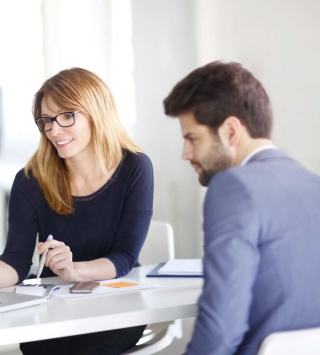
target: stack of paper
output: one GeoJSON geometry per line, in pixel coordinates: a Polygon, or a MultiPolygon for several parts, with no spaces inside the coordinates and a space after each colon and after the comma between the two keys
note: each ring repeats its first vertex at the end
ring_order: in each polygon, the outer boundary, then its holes
{"type": "Polygon", "coordinates": [[[174,259],[169,261],[166,264],[158,270],[158,274],[161,275],[194,276],[202,276],[203,274],[202,263],[202,259],[174,259]]]}

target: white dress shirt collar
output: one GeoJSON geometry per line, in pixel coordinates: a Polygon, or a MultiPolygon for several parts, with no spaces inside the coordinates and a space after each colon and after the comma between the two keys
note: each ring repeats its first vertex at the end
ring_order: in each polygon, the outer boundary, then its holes
{"type": "Polygon", "coordinates": [[[258,148],[253,151],[244,158],[240,165],[241,166],[245,165],[254,155],[264,150],[269,149],[277,149],[277,147],[276,146],[272,144],[267,144],[269,145],[265,145],[258,148]]]}

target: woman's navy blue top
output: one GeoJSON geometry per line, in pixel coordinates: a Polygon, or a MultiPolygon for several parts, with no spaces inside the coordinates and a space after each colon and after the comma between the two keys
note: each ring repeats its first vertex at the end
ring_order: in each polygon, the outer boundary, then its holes
{"type": "MultiPolygon", "coordinates": [[[[63,242],[70,247],[75,262],[88,261],[104,257],[109,259],[115,266],[118,278],[125,275],[137,264],[138,257],[148,231],[152,214],[153,200],[153,171],[150,159],[144,154],[125,153],[124,158],[109,181],[97,191],[91,195],[82,197],[74,197],[74,214],[68,215],[60,215],[53,211],[45,199],[36,179],[32,177],[26,177],[23,170],[19,171],[15,178],[10,195],[8,225],[8,238],[4,253],[0,256],[0,260],[12,266],[18,273],[20,282],[26,278],[30,269],[37,236],[39,232],[39,241],[43,242],[47,240],[48,235],[52,234],[55,239],[63,242]]],[[[49,268],[44,267],[41,277],[56,276],[49,268]]]]}

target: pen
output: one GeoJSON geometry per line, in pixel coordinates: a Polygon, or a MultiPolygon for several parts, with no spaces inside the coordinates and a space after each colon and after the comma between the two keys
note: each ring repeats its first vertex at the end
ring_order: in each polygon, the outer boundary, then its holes
{"type": "MultiPolygon", "coordinates": [[[[49,250],[49,249],[44,252],[43,253],[41,257],[38,270],[37,275],[37,280],[38,280],[42,272],[45,262],[47,254],[49,250]]],[[[52,240],[53,238],[54,237],[50,234],[47,239],[48,240],[52,240]]]]}

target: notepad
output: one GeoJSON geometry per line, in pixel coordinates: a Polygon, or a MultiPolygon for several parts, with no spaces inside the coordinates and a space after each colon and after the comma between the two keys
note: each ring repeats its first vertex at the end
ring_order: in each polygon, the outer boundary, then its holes
{"type": "Polygon", "coordinates": [[[172,259],[174,260],[169,260],[165,265],[160,268],[159,267],[158,274],[161,275],[175,275],[180,276],[178,275],[185,276],[203,276],[202,259],[172,259]]]}
{"type": "Polygon", "coordinates": [[[54,290],[58,289],[61,287],[59,285],[47,284],[28,284],[20,283],[16,288],[16,293],[21,294],[36,296],[41,297],[49,298],[51,294],[54,290]]]}

